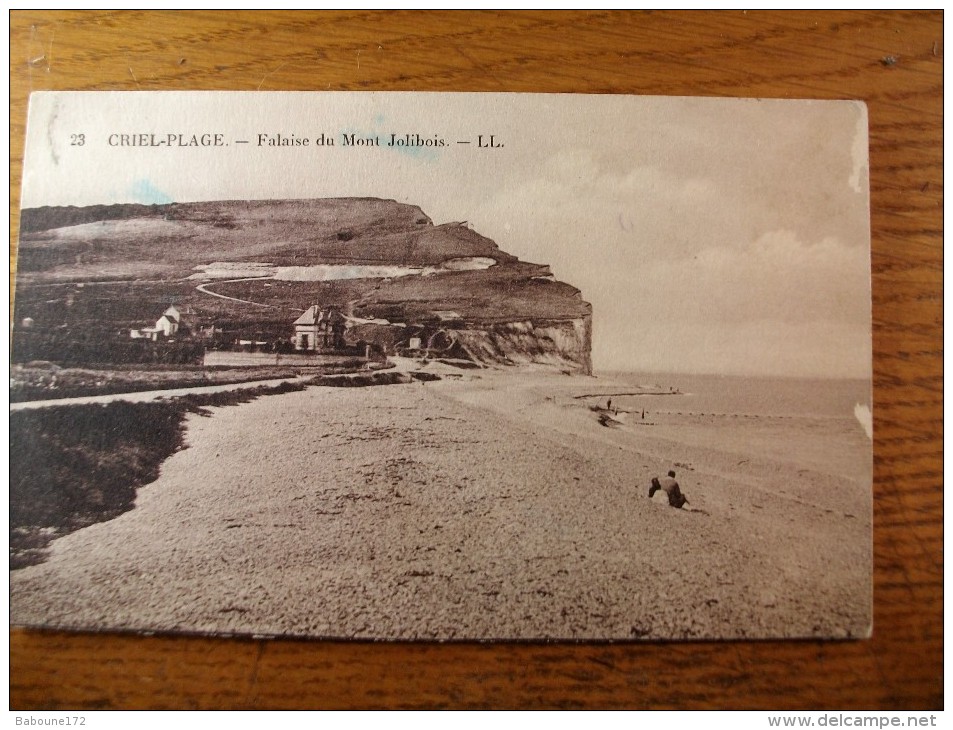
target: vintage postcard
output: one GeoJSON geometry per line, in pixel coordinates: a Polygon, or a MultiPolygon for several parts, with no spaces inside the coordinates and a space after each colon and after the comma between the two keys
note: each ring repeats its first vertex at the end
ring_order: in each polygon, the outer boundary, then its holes
{"type": "Polygon", "coordinates": [[[20,627],[389,640],[629,640],[868,637],[872,621],[872,469],[870,252],[866,107],[859,102],[520,94],[366,93],[54,93],[32,95],[25,156],[12,337],[10,547],[11,622],[20,627]]]}

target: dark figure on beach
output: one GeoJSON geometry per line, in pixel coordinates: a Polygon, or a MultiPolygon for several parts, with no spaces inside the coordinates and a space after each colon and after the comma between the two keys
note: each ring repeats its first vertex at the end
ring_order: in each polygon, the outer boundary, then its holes
{"type": "Polygon", "coordinates": [[[680,509],[688,502],[687,498],[682,494],[679,486],[676,480],[674,471],[669,471],[667,477],[660,481],[656,476],[652,480],[652,485],[649,491],[649,498],[651,499],[657,491],[661,490],[665,492],[668,498],[670,506],[680,509]]]}
{"type": "Polygon", "coordinates": [[[612,402],[611,398],[607,400],[607,404],[606,409],[607,411],[611,411],[611,406],[612,402]]]}

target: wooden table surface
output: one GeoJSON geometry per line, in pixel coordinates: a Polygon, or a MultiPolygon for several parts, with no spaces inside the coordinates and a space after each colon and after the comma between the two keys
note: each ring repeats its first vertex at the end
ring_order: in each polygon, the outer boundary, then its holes
{"type": "Polygon", "coordinates": [[[851,99],[867,101],[870,121],[875,414],[875,629],[871,641],[631,644],[617,645],[423,644],[268,641],[11,631],[11,707],[15,709],[174,708],[531,708],[938,709],[943,707],[942,670],[942,84],[943,22],[942,12],[530,12],[111,12],[14,11],[11,16],[11,258],[15,248],[26,104],[30,91],[172,89],[523,91],[851,99]]]}

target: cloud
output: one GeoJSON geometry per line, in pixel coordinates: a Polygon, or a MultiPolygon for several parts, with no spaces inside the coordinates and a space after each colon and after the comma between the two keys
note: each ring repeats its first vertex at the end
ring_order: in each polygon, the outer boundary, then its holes
{"type": "Polygon", "coordinates": [[[819,321],[867,326],[870,317],[869,276],[869,256],[866,251],[846,245],[831,237],[811,244],[800,240],[793,231],[771,231],[741,248],[702,248],[694,255],[678,260],[650,261],[638,267],[635,272],[639,279],[657,283],[669,294],[664,300],[654,299],[647,303],[664,301],[667,318],[699,320],[721,323],[759,318],[788,322],[819,321]]]}
{"type": "Polygon", "coordinates": [[[593,358],[597,369],[679,369],[699,372],[768,373],[795,375],[864,376],[870,369],[870,289],[869,248],[856,244],[866,231],[864,218],[850,243],[833,234],[811,239],[812,228],[762,228],[792,220],[788,214],[773,214],[756,195],[738,197],[703,174],[685,177],[657,167],[641,166],[623,173],[604,169],[592,155],[578,153],[551,161],[534,181],[507,187],[475,212],[476,228],[522,258],[549,263],[558,277],[580,288],[594,308],[595,333],[593,358]]]}
{"type": "Polygon", "coordinates": [[[593,358],[598,370],[612,370],[763,375],[828,378],[835,377],[868,378],[870,374],[870,337],[868,331],[839,323],[812,322],[790,323],[771,320],[754,320],[723,325],[696,321],[668,322],[646,319],[640,322],[636,332],[625,333],[621,328],[606,334],[604,322],[596,325],[597,334],[594,343],[593,358]]]}
{"type": "MultiPolygon", "coordinates": [[[[346,129],[442,135],[453,142],[492,132],[507,146],[489,151],[462,144],[417,158],[381,149],[309,148],[308,152],[247,147],[190,153],[188,166],[180,154],[139,148],[105,156],[95,175],[80,188],[69,183],[89,172],[66,159],[24,176],[24,204],[90,204],[132,199],[149,203],[179,200],[360,196],[391,198],[421,206],[436,223],[463,219],[521,259],[549,264],[557,277],[579,288],[594,307],[594,360],[597,368],[669,368],[705,371],[868,375],[870,356],[869,227],[865,109],[854,102],[513,95],[364,95],[268,96],[269,103],[248,107],[244,97],[191,97],[195,106],[235,138],[255,129],[278,130],[309,112],[318,133],[346,129]]],[[[99,118],[122,120],[136,115],[173,128],[182,108],[163,108],[145,94],[118,107],[108,96],[94,107],[99,118]]],[[[57,111],[66,125],[77,126],[90,102],[78,100],[57,111]]]]}
{"type": "Polygon", "coordinates": [[[870,372],[870,297],[869,258],[866,252],[831,239],[811,244],[801,241],[792,231],[774,231],[743,248],[706,248],[687,259],[649,261],[633,270],[612,272],[601,286],[587,291],[597,313],[594,361],[608,369],[638,368],[740,373],[767,372],[778,374],[812,376],[864,377],[870,372]],[[626,307],[618,307],[614,300],[620,291],[628,291],[626,307]]]}

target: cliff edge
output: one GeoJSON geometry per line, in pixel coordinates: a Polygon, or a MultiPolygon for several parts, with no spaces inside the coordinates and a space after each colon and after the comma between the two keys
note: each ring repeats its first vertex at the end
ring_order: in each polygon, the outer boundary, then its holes
{"type": "Polygon", "coordinates": [[[540,365],[575,373],[591,373],[591,307],[578,289],[555,279],[547,266],[521,261],[463,222],[436,225],[420,207],[370,197],[308,200],[194,202],[152,206],[127,204],[29,209],[22,210],[16,297],[15,338],[26,322],[34,339],[48,331],[85,339],[118,337],[156,319],[171,303],[190,317],[192,337],[211,332],[219,345],[286,343],[293,341],[294,321],[310,309],[339,312],[347,319],[348,345],[373,343],[388,351],[417,348],[435,356],[469,360],[477,366],[540,365]]]}

